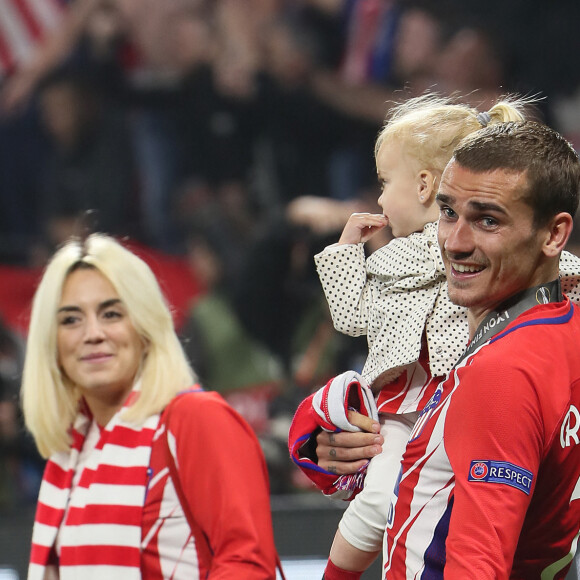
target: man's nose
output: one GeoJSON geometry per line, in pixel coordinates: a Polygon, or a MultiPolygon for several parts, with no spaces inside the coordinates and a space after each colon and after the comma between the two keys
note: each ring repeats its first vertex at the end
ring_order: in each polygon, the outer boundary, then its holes
{"type": "MultiPolygon", "coordinates": [[[[447,254],[460,255],[470,254],[473,250],[473,233],[471,227],[461,218],[450,224],[443,225],[444,231],[442,232],[443,236],[443,248],[447,254]]],[[[442,225],[440,222],[440,229],[442,225]]]]}

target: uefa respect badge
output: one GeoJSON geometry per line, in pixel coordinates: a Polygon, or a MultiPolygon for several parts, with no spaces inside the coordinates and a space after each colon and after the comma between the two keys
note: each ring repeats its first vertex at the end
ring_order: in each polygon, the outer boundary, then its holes
{"type": "Polygon", "coordinates": [[[481,460],[473,460],[471,462],[467,481],[479,483],[489,483],[504,484],[518,489],[528,495],[530,494],[533,480],[533,474],[529,470],[506,461],[481,460]]]}

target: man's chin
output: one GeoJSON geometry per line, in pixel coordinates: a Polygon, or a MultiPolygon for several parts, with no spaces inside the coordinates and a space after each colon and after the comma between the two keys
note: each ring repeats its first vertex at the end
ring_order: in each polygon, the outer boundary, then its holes
{"type": "Polygon", "coordinates": [[[449,298],[452,303],[456,305],[468,308],[477,302],[473,295],[469,290],[465,289],[455,288],[449,287],[448,292],[449,298]]]}

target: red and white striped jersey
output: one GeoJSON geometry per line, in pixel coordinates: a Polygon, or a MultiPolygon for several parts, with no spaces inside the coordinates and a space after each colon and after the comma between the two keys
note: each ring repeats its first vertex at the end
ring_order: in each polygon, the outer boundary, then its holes
{"type": "Polygon", "coordinates": [[[418,360],[406,366],[401,374],[393,381],[382,388],[377,397],[377,408],[379,413],[401,414],[421,411],[433,395],[439,382],[444,378],[442,376],[432,377],[429,365],[429,357],[427,343],[423,335],[422,346],[418,360]]]}
{"type": "Polygon", "coordinates": [[[463,359],[442,383],[416,423],[405,453],[387,528],[388,536],[384,554],[386,578],[505,579],[564,578],[575,553],[580,532],[580,355],[580,311],[567,300],[536,306],[515,319],[501,332],[463,359]]]}
{"type": "Polygon", "coordinates": [[[153,442],[150,465],[150,479],[143,512],[141,569],[143,580],[162,580],[166,578],[195,580],[208,577],[217,580],[244,578],[255,580],[271,580],[275,579],[276,558],[271,519],[267,470],[259,442],[246,422],[215,393],[203,393],[204,405],[198,404],[195,396],[181,396],[172,405],[168,438],[175,457],[182,489],[198,529],[192,532],[181,506],[167,466],[165,437],[160,435],[153,442]]]}
{"type": "Polygon", "coordinates": [[[0,0],[0,81],[28,60],[39,43],[59,25],[65,8],[62,1],[58,0],[0,0]]]}

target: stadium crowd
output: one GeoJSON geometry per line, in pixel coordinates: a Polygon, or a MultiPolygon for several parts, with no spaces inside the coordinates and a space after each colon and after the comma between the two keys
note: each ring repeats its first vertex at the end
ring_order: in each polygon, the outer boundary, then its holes
{"type": "Polygon", "coordinates": [[[342,336],[333,329],[312,256],[337,237],[352,211],[375,211],[378,194],[372,146],[390,103],[429,91],[462,97],[481,110],[507,91],[538,98],[537,115],[580,147],[580,81],[576,63],[580,39],[572,28],[580,16],[580,5],[570,0],[553,4],[534,0],[509,2],[381,0],[76,0],[58,6],[58,23],[22,62],[6,60],[0,75],[0,381],[0,510],[36,500],[42,464],[21,424],[18,396],[29,302],[46,259],[68,237],[86,228],[118,235],[153,267],[171,304],[179,334],[205,388],[217,390],[250,421],[262,443],[269,466],[273,494],[311,489],[287,458],[286,441],[289,422],[300,399],[334,375],[364,362],[366,342],[342,336]]]}

